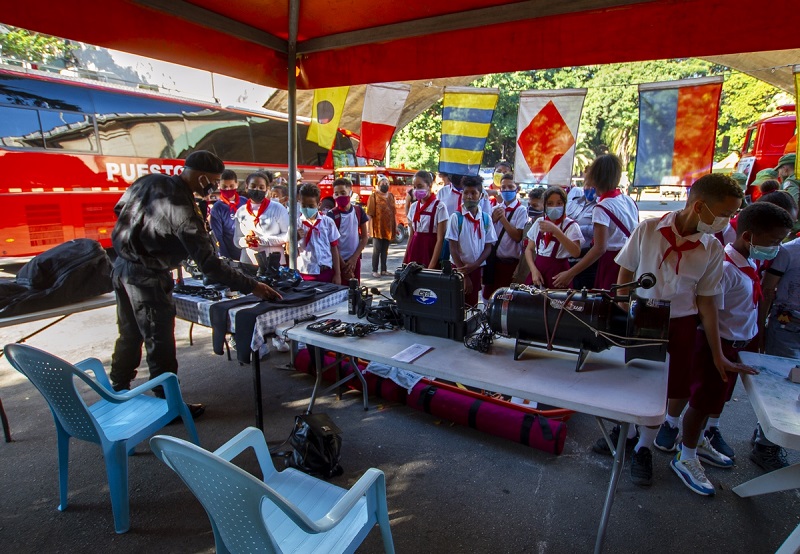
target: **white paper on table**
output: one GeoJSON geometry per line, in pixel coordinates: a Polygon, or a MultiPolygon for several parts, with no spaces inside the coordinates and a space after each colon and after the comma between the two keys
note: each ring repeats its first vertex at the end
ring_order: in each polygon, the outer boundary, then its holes
{"type": "Polygon", "coordinates": [[[393,356],[391,358],[400,362],[410,363],[432,349],[434,348],[431,346],[420,344],[414,344],[412,345],[393,356]]]}

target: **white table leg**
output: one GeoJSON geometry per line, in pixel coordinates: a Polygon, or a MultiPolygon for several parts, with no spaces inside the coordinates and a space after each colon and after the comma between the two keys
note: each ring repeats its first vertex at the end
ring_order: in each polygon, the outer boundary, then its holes
{"type": "Polygon", "coordinates": [[[620,422],[620,431],[613,463],[611,477],[603,509],[594,550],[595,554],[600,554],[603,544],[611,509],[613,503],[618,482],[624,464],[625,452],[625,447],[630,423],[624,422],[620,422]]]}
{"type": "Polygon", "coordinates": [[[793,489],[800,488],[800,464],[796,464],[774,471],[773,471],[746,482],[732,489],[735,493],[741,497],[747,497],[769,493],[793,489]]]}

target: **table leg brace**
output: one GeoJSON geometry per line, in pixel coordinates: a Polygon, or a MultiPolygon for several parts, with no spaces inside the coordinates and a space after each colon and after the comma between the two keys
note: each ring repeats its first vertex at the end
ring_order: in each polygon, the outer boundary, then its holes
{"type": "Polygon", "coordinates": [[[748,481],[732,489],[735,493],[741,497],[747,497],[799,488],[800,488],[800,464],[795,464],[790,466],[777,470],[768,473],[748,481]]]}
{"type": "Polygon", "coordinates": [[[595,554],[601,553],[611,509],[613,503],[618,482],[624,464],[625,452],[625,446],[630,423],[622,422],[620,425],[620,431],[617,443],[612,469],[611,477],[603,509],[595,546],[595,554]]]}

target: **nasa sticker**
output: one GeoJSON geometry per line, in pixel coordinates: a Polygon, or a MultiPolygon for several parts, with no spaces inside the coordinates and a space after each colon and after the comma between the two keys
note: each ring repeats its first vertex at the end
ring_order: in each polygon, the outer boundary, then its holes
{"type": "Polygon", "coordinates": [[[419,303],[425,305],[430,305],[435,304],[438,298],[435,292],[429,289],[423,288],[418,288],[413,291],[412,295],[415,300],[419,303]]]}

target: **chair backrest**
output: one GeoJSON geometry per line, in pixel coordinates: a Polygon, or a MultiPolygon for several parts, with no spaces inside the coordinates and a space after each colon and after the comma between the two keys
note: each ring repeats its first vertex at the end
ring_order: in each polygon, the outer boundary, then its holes
{"type": "Polygon", "coordinates": [[[264,552],[271,554],[282,552],[266,529],[261,513],[261,505],[266,495],[266,485],[258,479],[231,463],[205,450],[175,437],[157,436],[150,440],[151,447],[156,455],[177,473],[205,508],[228,551],[237,553],[264,552]]]}
{"type": "Polygon", "coordinates": [[[79,439],[97,443],[101,442],[97,424],[77,390],[72,377],[81,371],[64,360],[43,351],[23,344],[11,344],[4,348],[5,354],[12,366],[27,377],[45,398],[55,416],[69,435],[79,439]]]}

